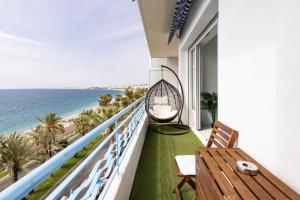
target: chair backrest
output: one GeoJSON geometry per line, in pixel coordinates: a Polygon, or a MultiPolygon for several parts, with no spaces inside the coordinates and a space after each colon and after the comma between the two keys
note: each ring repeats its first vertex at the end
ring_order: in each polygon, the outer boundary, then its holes
{"type": "Polygon", "coordinates": [[[218,121],[215,123],[213,128],[208,142],[206,147],[211,147],[213,144],[220,148],[232,148],[238,136],[238,131],[235,130],[218,121]]]}

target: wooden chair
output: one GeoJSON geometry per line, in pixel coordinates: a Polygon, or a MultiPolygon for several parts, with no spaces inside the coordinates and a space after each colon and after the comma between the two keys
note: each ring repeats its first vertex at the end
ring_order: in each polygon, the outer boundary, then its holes
{"type": "MultiPolygon", "coordinates": [[[[234,145],[238,137],[238,131],[235,130],[218,121],[215,123],[210,136],[208,142],[206,146],[208,148],[212,147],[223,148],[232,148],[234,145]]],[[[181,199],[180,194],[180,190],[186,182],[187,183],[194,189],[195,189],[195,182],[193,179],[195,178],[195,174],[186,174],[182,173],[180,169],[180,165],[178,163],[182,163],[182,161],[180,162],[179,161],[180,156],[176,156],[175,159],[175,165],[176,173],[178,177],[181,177],[181,181],[177,184],[172,193],[176,193],[176,199],[179,200],[181,199]]],[[[194,169],[196,168],[194,162],[193,165],[194,169]]],[[[187,156],[192,156],[190,155],[184,155],[187,156]]],[[[193,160],[194,160],[195,163],[195,157],[193,160]]],[[[183,157],[185,156],[181,156],[181,158],[183,157]]]]}

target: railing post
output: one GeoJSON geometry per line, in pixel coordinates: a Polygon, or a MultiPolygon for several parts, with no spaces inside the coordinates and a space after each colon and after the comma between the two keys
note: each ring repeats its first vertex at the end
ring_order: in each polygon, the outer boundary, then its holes
{"type": "Polygon", "coordinates": [[[117,159],[116,161],[117,167],[118,176],[120,173],[119,169],[120,165],[120,150],[121,152],[120,145],[121,145],[120,142],[120,134],[118,129],[116,132],[116,138],[117,152],[117,157],[116,155],[117,159]]]}

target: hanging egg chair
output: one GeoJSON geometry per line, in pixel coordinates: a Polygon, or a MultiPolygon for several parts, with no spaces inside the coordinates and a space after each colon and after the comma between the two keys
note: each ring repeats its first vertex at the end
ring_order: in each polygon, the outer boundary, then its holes
{"type": "Polygon", "coordinates": [[[182,124],[181,118],[184,102],[184,97],[183,92],[182,85],[176,73],[170,68],[165,66],[161,66],[162,75],[162,79],[153,85],[148,91],[146,95],[145,102],[145,109],[149,117],[154,121],[160,123],[164,123],[164,124],[156,126],[155,131],[162,134],[172,135],[176,135],[188,133],[190,129],[182,124]],[[181,93],[178,90],[178,89],[168,82],[163,78],[163,69],[166,69],[172,72],[175,76],[180,85],[181,93]],[[176,119],[177,117],[177,123],[169,123],[176,119]]]}

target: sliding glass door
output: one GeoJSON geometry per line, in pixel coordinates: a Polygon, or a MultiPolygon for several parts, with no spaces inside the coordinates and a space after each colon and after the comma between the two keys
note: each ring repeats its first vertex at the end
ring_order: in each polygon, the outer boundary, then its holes
{"type": "Polygon", "coordinates": [[[215,21],[210,28],[208,28],[204,35],[194,42],[194,43],[189,49],[189,113],[189,125],[195,129],[199,130],[203,128],[210,127],[212,120],[209,112],[207,111],[201,110],[200,99],[202,92],[215,93],[217,94],[217,78],[218,80],[217,71],[217,24],[215,21]]]}

